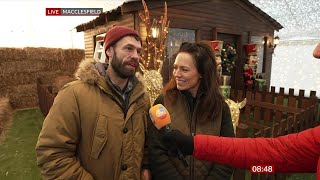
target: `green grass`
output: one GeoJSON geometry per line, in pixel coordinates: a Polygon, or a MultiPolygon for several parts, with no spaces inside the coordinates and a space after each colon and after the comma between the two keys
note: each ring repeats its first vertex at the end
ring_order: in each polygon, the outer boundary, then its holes
{"type": "Polygon", "coordinates": [[[35,147],[39,133],[41,129],[44,117],[39,109],[33,109],[29,110],[17,111],[13,113],[13,120],[12,127],[8,131],[5,136],[5,140],[0,144],[0,180],[4,179],[7,180],[33,180],[40,179],[40,173],[39,169],[36,164],[35,147]]]}

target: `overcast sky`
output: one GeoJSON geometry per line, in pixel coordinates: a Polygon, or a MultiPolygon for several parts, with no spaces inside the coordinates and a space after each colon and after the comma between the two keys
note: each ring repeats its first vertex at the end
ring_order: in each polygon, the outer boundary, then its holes
{"type": "Polygon", "coordinates": [[[73,28],[80,24],[87,22],[95,18],[95,16],[45,16],[45,8],[102,8],[106,11],[120,4],[122,0],[97,0],[93,1],[83,0],[67,0],[63,1],[49,0],[40,0],[42,1],[30,0],[25,1],[19,0],[1,0],[0,3],[1,12],[0,10],[1,23],[0,34],[1,32],[0,41],[0,47],[39,47],[41,46],[46,47],[75,48],[84,48],[83,33],[72,32],[73,28]]]}

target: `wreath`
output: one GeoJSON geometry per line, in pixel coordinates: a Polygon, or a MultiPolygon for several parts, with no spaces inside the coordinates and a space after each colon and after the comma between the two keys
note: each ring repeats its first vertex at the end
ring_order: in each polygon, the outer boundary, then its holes
{"type": "Polygon", "coordinates": [[[224,43],[223,46],[223,48],[221,52],[221,56],[222,74],[225,75],[230,75],[232,70],[235,68],[235,61],[237,57],[237,53],[236,50],[233,45],[228,43],[224,43]]]}

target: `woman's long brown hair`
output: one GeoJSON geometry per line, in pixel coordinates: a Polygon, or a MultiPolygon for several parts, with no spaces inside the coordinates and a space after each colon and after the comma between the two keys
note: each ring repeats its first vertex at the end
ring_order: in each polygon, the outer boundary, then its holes
{"type": "MultiPolygon", "coordinates": [[[[203,101],[198,109],[197,114],[198,116],[202,116],[204,117],[199,119],[209,119],[216,118],[222,110],[222,104],[225,98],[221,94],[219,87],[219,78],[217,72],[217,65],[215,60],[215,56],[214,52],[208,42],[203,41],[199,42],[191,43],[186,42],[181,44],[179,51],[176,53],[185,52],[190,54],[194,57],[196,67],[201,76],[199,89],[201,87],[205,94],[203,101]]],[[[174,76],[166,85],[163,90],[164,95],[171,90],[176,89],[176,82],[174,76]]],[[[167,99],[174,101],[174,96],[172,99],[167,99]]]]}

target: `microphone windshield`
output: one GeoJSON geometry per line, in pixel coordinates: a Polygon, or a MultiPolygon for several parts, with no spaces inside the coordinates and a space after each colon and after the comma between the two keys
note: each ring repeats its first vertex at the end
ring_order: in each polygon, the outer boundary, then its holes
{"type": "Polygon", "coordinates": [[[152,106],[149,111],[149,114],[151,119],[153,123],[156,127],[156,128],[160,130],[163,127],[171,123],[171,119],[169,113],[165,107],[161,104],[157,104],[157,105],[152,106]]]}

